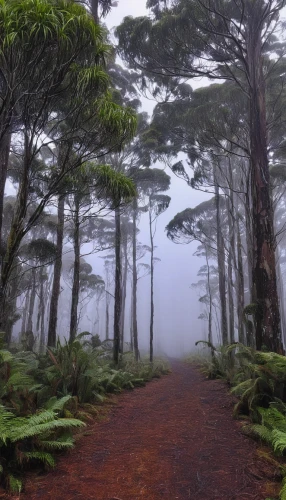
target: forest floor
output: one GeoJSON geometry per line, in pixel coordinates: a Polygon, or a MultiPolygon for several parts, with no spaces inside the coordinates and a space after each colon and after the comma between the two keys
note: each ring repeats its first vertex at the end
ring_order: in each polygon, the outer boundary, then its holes
{"type": "Polygon", "coordinates": [[[109,407],[109,411],[102,420],[88,425],[74,449],[60,457],[56,470],[40,475],[31,472],[26,481],[25,492],[20,495],[20,500],[157,500],[161,499],[170,500],[263,500],[268,496],[275,496],[274,491],[280,485],[275,481],[275,471],[268,461],[261,457],[261,447],[241,433],[241,423],[233,419],[232,414],[234,400],[228,393],[226,385],[220,381],[208,381],[194,366],[181,362],[172,362],[172,374],[151,382],[144,387],[116,396],[117,404],[109,407]]]}

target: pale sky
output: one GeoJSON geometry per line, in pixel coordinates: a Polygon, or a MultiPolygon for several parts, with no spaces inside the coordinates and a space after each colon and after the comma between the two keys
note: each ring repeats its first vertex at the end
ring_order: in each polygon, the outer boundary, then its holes
{"type": "MultiPolygon", "coordinates": [[[[200,266],[204,264],[200,259],[192,256],[196,249],[197,244],[185,245],[177,245],[168,240],[165,232],[165,228],[169,221],[179,212],[188,207],[193,207],[206,199],[207,195],[189,188],[182,180],[175,177],[170,170],[165,170],[172,178],[171,189],[165,193],[172,197],[171,204],[167,211],[159,217],[155,243],[158,247],[155,255],[162,260],[155,267],[155,344],[159,347],[165,344],[169,355],[176,355],[184,351],[189,352],[193,346],[195,341],[202,338],[202,331],[205,326],[202,321],[197,319],[201,311],[197,293],[189,286],[198,280],[197,275],[200,266]]],[[[147,14],[146,4],[145,0],[119,0],[117,8],[113,8],[105,22],[110,30],[118,25],[125,16],[131,15],[135,17],[147,14]]],[[[149,279],[148,275],[139,285],[139,297],[140,315],[139,334],[144,340],[143,344],[147,346],[149,323],[149,279]]],[[[138,239],[148,245],[148,229],[147,220],[142,217],[138,239]]],[[[144,98],[142,109],[151,114],[154,104],[144,98]]]]}

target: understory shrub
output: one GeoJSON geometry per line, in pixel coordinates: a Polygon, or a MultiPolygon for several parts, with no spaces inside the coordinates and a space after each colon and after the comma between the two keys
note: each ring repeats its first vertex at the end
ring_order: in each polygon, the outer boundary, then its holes
{"type": "Polygon", "coordinates": [[[162,360],[156,360],[151,364],[145,360],[135,363],[132,353],[122,354],[119,367],[114,367],[112,359],[112,342],[94,346],[94,342],[88,340],[86,332],[76,337],[73,342],[57,343],[55,349],[48,349],[44,356],[30,351],[24,352],[16,350],[12,353],[0,346],[0,482],[4,483],[9,490],[20,491],[22,486],[21,476],[27,467],[39,464],[53,468],[55,461],[54,454],[58,451],[73,447],[72,431],[84,425],[82,418],[89,418],[90,414],[96,413],[94,405],[104,402],[109,393],[117,393],[125,389],[132,389],[137,386],[141,386],[153,378],[168,372],[168,364],[162,360]]]}
{"type": "MultiPolygon", "coordinates": [[[[218,348],[206,342],[202,342],[211,349],[211,353],[205,357],[201,357],[200,361],[203,373],[210,378],[224,378],[231,387],[231,393],[239,397],[234,409],[234,415],[245,414],[250,417],[251,423],[243,428],[246,433],[262,440],[272,448],[275,454],[282,456],[286,456],[286,357],[272,352],[261,352],[237,343],[218,348]]],[[[281,473],[284,477],[280,494],[280,500],[286,500],[286,467],[281,465],[281,473]]]]}

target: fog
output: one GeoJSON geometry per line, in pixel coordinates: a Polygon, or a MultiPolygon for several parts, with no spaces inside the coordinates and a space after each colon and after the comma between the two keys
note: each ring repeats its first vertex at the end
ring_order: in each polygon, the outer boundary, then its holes
{"type": "MultiPolygon", "coordinates": [[[[162,352],[170,356],[180,356],[189,352],[193,349],[196,341],[206,337],[206,321],[197,318],[201,312],[201,305],[198,300],[198,292],[191,288],[191,284],[198,281],[197,273],[204,260],[192,255],[198,246],[196,242],[186,245],[175,244],[167,238],[165,228],[168,222],[179,212],[188,207],[192,208],[210,197],[209,194],[194,190],[182,180],[177,178],[166,165],[160,165],[171,178],[171,189],[165,193],[171,197],[170,207],[158,218],[155,240],[156,249],[155,256],[161,260],[155,265],[154,292],[155,311],[154,324],[154,346],[158,353],[162,352]]],[[[146,276],[138,282],[138,315],[139,347],[148,350],[149,341],[150,303],[150,276],[146,276]]],[[[145,0],[119,0],[117,8],[113,8],[105,22],[110,30],[119,24],[125,16],[140,16],[146,14],[145,0]]],[[[140,221],[138,239],[141,243],[149,245],[148,215],[143,215],[140,221]]],[[[103,263],[99,257],[91,256],[85,258],[91,263],[96,274],[103,274],[103,263]]],[[[141,111],[147,111],[151,115],[156,101],[141,96],[142,106],[141,111]]],[[[208,84],[207,79],[197,79],[192,84],[193,88],[208,84]]],[[[101,320],[100,329],[100,335],[104,337],[105,323],[101,320]]],[[[142,261],[148,262],[148,253],[142,261]]],[[[129,308],[127,302],[127,321],[129,308]]]]}

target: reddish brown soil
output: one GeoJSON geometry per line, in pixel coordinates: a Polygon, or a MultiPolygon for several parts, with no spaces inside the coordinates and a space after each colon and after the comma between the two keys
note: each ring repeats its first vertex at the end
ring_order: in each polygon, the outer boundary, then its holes
{"type": "Polygon", "coordinates": [[[222,382],[208,381],[191,365],[174,362],[172,374],[150,383],[145,387],[120,395],[116,406],[112,407],[107,418],[90,426],[87,433],[79,441],[75,449],[61,457],[55,470],[43,476],[30,476],[26,482],[25,494],[21,494],[21,500],[135,500],[139,499],[162,500],[261,500],[265,499],[268,468],[258,458],[256,444],[241,433],[239,423],[232,418],[233,399],[227,394],[227,389],[222,382]]]}

